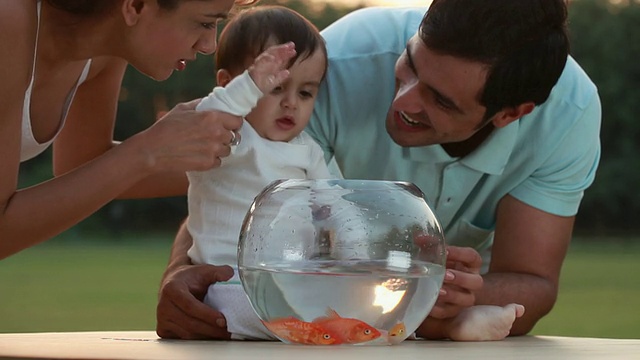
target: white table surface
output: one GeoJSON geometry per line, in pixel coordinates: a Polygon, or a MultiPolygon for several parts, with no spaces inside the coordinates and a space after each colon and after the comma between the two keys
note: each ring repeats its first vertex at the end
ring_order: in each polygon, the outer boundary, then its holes
{"type": "Polygon", "coordinates": [[[353,360],[362,359],[370,360],[381,359],[387,360],[414,359],[434,360],[439,359],[545,359],[607,359],[640,359],[640,340],[535,336],[512,337],[501,341],[491,342],[411,341],[406,341],[396,346],[320,346],[288,345],[278,342],[207,341],[161,340],[153,331],[109,331],[105,332],[26,333],[12,333],[0,334],[0,358],[27,359],[199,359],[217,360],[270,359],[322,360],[345,359],[353,360]]]}

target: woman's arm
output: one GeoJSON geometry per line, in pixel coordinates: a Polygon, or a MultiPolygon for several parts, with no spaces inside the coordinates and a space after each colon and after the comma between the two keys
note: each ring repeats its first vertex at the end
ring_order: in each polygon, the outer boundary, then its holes
{"type": "MultiPolygon", "coordinates": [[[[19,90],[2,90],[8,95],[0,100],[2,119],[0,135],[3,156],[1,162],[3,175],[0,179],[0,259],[50,238],[73,226],[118,196],[153,176],[161,176],[171,173],[183,173],[188,170],[204,170],[220,165],[220,158],[229,155],[230,130],[241,127],[241,119],[216,112],[196,112],[194,102],[177,106],[153,126],[116,146],[109,146],[105,136],[112,131],[117,97],[125,65],[121,60],[110,59],[96,62],[99,68],[78,90],[69,125],[55,142],[56,151],[63,151],[57,155],[88,152],[91,156],[87,157],[77,156],[76,161],[85,162],[51,180],[26,189],[17,190],[17,177],[19,161],[22,109],[11,102],[22,103],[19,90]]],[[[10,85],[17,85],[21,79],[11,78],[10,71],[3,70],[3,75],[10,85]]],[[[5,59],[13,54],[4,54],[5,59]]]]}
{"type": "MultiPolygon", "coordinates": [[[[176,171],[172,171],[170,165],[168,171],[155,171],[139,181],[122,193],[115,195],[119,198],[140,198],[182,195],[186,194],[188,183],[183,168],[190,170],[208,168],[199,163],[213,162],[215,167],[221,162],[216,158],[228,155],[228,148],[226,138],[231,136],[224,125],[235,127],[236,123],[241,124],[240,119],[227,114],[211,112],[207,115],[198,115],[191,112],[195,103],[175,108],[149,128],[125,142],[142,140],[149,156],[157,157],[167,163],[181,164],[176,171]],[[206,137],[212,130],[222,141],[207,141],[206,137]],[[219,121],[223,126],[217,126],[219,121]]],[[[63,130],[54,144],[54,174],[60,176],[102,155],[120,144],[113,140],[117,105],[122,79],[127,66],[123,60],[114,58],[93,59],[90,78],[78,89],[63,130]]]]}

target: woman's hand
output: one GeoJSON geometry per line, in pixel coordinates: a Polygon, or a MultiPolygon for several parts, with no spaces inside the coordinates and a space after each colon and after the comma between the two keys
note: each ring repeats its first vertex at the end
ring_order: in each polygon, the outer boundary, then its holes
{"type": "Polygon", "coordinates": [[[182,103],[177,105],[151,127],[122,143],[121,146],[136,147],[137,153],[142,154],[145,165],[150,173],[174,171],[203,171],[219,166],[222,158],[230,154],[230,145],[233,139],[232,131],[238,131],[242,124],[242,119],[238,116],[216,111],[196,111],[195,107],[200,100],[198,99],[186,103],[182,103]]]}

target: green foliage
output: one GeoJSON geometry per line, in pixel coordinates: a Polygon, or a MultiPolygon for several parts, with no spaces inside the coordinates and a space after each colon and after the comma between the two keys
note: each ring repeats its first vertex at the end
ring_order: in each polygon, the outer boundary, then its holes
{"type": "MultiPolygon", "coordinates": [[[[640,30],[640,2],[633,0],[620,1],[614,5],[606,0],[574,0],[569,7],[572,54],[598,86],[603,108],[602,138],[602,158],[595,183],[586,193],[577,220],[577,231],[582,232],[640,231],[640,222],[634,220],[640,212],[640,192],[635,189],[640,183],[640,142],[640,122],[636,121],[640,96],[640,42],[636,39],[640,30]]],[[[122,140],[150,126],[161,113],[168,110],[177,103],[206,95],[214,84],[214,66],[212,56],[199,56],[185,71],[175,74],[165,82],[156,82],[132,69],[128,69],[124,80],[115,133],[116,139],[122,140]]],[[[114,201],[79,226],[83,228],[115,228],[115,232],[135,229],[153,229],[161,224],[166,228],[173,227],[186,215],[185,198],[180,197],[166,199],[127,201],[114,201]]],[[[280,3],[302,13],[321,29],[357,7],[344,7],[303,0],[262,0],[261,4],[280,3]]],[[[50,153],[48,152],[21,166],[20,186],[25,187],[51,178],[50,153]]]]}
{"type": "MultiPolygon", "coordinates": [[[[128,69],[123,82],[121,101],[119,105],[115,135],[116,139],[124,139],[150,126],[163,112],[167,111],[179,102],[187,101],[207,95],[215,84],[215,68],[213,56],[199,55],[196,61],[189,64],[185,70],[162,82],[157,82],[141,74],[132,68],[128,69]]],[[[114,229],[119,234],[120,230],[145,229],[162,230],[177,229],[178,223],[187,215],[185,197],[163,199],[123,201],[112,202],[94,216],[99,218],[98,226],[114,229]],[[162,228],[158,229],[159,224],[162,228]]],[[[308,1],[300,0],[262,0],[260,5],[279,4],[292,8],[305,16],[320,29],[325,27],[340,17],[355,9],[355,7],[337,7],[330,4],[322,4],[311,7],[308,1]]]]}
{"type": "Polygon", "coordinates": [[[271,5],[275,4],[285,6],[298,12],[303,15],[321,30],[329,25],[339,18],[352,11],[359,8],[365,7],[364,2],[362,4],[355,6],[337,6],[330,3],[313,3],[307,0],[263,0],[258,4],[263,5],[271,5]]]}
{"type": "Polygon", "coordinates": [[[640,183],[640,144],[637,140],[640,136],[640,124],[637,120],[639,107],[640,89],[637,85],[640,81],[640,42],[636,36],[640,31],[640,3],[636,1],[611,2],[604,0],[579,0],[572,2],[569,8],[572,54],[598,87],[602,105],[602,127],[601,131],[602,157],[596,180],[592,186],[586,193],[578,218],[577,226],[583,231],[639,230],[640,223],[635,219],[640,212],[640,193],[636,189],[640,183]]]}
{"type": "MultiPolygon", "coordinates": [[[[215,68],[212,56],[199,55],[195,62],[189,63],[186,70],[175,74],[165,81],[157,82],[140,73],[133,68],[128,68],[123,81],[117,116],[117,120],[114,137],[118,140],[123,140],[151,126],[162,113],[171,109],[175,104],[206,96],[215,84],[215,68]]],[[[146,229],[156,231],[161,230],[174,231],[187,214],[186,200],[183,196],[174,198],[139,200],[117,200],[110,203],[76,227],[73,233],[83,233],[96,230],[107,231],[115,238],[120,237],[123,232],[146,229]]],[[[304,0],[277,1],[265,0],[259,4],[282,4],[300,12],[321,29],[357,7],[339,7],[329,4],[320,4],[310,7],[310,3],[304,0]]],[[[34,185],[52,178],[50,150],[22,165],[20,171],[20,188],[34,185]]]]}

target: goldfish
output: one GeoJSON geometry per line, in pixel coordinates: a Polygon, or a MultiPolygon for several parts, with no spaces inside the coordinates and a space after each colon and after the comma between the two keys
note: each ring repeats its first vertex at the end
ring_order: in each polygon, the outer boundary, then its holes
{"type": "Polygon", "coordinates": [[[379,338],[382,335],[380,331],[360,320],[351,318],[343,318],[334,310],[328,307],[326,316],[315,319],[312,323],[319,325],[324,329],[338,336],[339,342],[351,344],[366,342],[379,338]]]}
{"type": "Polygon", "coordinates": [[[388,339],[389,344],[397,344],[401,342],[405,339],[406,329],[406,328],[403,322],[400,322],[393,326],[389,331],[387,335],[388,339]]]}
{"type": "Polygon", "coordinates": [[[315,345],[336,345],[343,342],[333,333],[316,324],[302,321],[293,317],[288,317],[270,321],[268,322],[263,321],[264,326],[278,337],[295,343],[315,345]]]}

